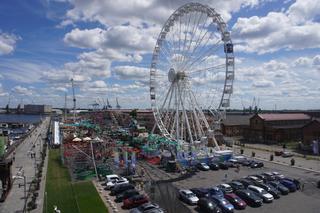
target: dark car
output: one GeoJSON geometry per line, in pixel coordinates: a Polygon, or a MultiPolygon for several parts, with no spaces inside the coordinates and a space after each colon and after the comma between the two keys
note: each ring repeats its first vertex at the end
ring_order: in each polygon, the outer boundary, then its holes
{"type": "Polygon", "coordinates": [[[208,196],[211,197],[213,196],[224,197],[224,194],[222,190],[218,187],[214,187],[207,189],[209,190],[208,192],[208,196]]]}
{"type": "Polygon", "coordinates": [[[203,197],[206,197],[208,195],[209,191],[209,189],[205,188],[193,188],[189,190],[192,191],[199,199],[203,197]]]}
{"type": "Polygon", "coordinates": [[[251,160],[245,160],[241,162],[242,166],[250,166],[253,161],[251,160]]]}
{"type": "Polygon", "coordinates": [[[253,161],[252,163],[251,161],[250,167],[253,168],[260,168],[264,167],[264,164],[261,162],[253,161]]]}
{"type": "Polygon", "coordinates": [[[229,168],[228,163],[224,162],[220,162],[219,164],[219,168],[223,170],[228,170],[229,168]]]}
{"type": "Polygon", "coordinates": [[[219,165],[217,163],[213,163],[213,162],[209,164],[210,169],[213,170],[219,170],[219,165]]]}
{"type": "Polygon", "coordinates": [[[200,198],[200,200],[198,202],[198,206],[200,210],[200,212],[207,213],[222,213],[222,211],[215,202],[208,198],[200,198]]]}
{"type": "Polygon", "coordinates": [[[238,181],[243,184],[243,185],[246,189],[249,185],[255,185],[253,182],[247,179],[242,178],[244,179],[239,179],[238,181]]]}
{"type": "Polygon", "coordinates": [[[115,203],[116,202],[121,202],[126,199],[135,195],[139,195],[139,192],[138,191],[134,189],[130,189],[130,190],[125,191],[122,193],[116,195],[115,203]]]}
{"type": "Polygon", "coordinates": [[[275,176],[271,173],[270,172],[266,172],[261,175],[265,176],[267,182],[268,181],[275,181],[276,180],[275,176]]]}
{"type": "Polygon", "coordinates": [[[198,169],[202,171],[206,171],[210,170],[210,167],[205,163],[198,163],[197,166],[198,169]]]}
{"type": "Polygon", "coordinates": [[[130,189],[134,189],[135,188],[134,185],[130,184],[121,184],[123,185],[118,185],[112,188],[110,195],[116,195],[121,193],[125,191],[130,189]]]}
{"type": "Polygon", "coordinates": [[[234,181],[227,183],[232,187],[233,191],[244,189],[245,189],[245,188],[241,182],[237,181],[234,181]]]}
{"type": "Polygon", "coordinates": [[[268,180],[267,176],[263,175],[265,174],[260,174],[258,175],[254,175],[257,177],[262,180],[263,180],[263,182],[269,181],[268,180]]]}
{"type": "Polygon", "coordinates": [[[224,183],[219,185],[218,184],[218,188],[220,188],[223,192],[225,194],[232,193],[233,191],[232,187],[229,185],[224,183]]]}
{"type": "Polygon", "coordinates": [[[124,200],[123,203],[123,208],[128,209],[129,209],[142,205],[140,204],[148,203],[149,201],[148,197],[145,195],[137,195],[133,196],[129,198],[124,200]]]}
{"type": "Polygon", "coordinates": [[[298,179],[290,178],[287,177],[283,179],[286,180],[293,182],[296,186],[296,187],[298,191],[301,187],[301,183],[298,179]]]}
{"type": "Polygon", "coordinates": [[[289,189],[290,192],[295,192],[297,189],[296,185],[292,182],[288,180],[284,179],[282,179],[278,181],[280,182],[280,183],[289,189]]]}
{"type": "Polygon", "coordinates": [[[234,211],[234,207],[228,200],[223,197],[217,196],[213,196],[209,198],[211,199],[218,204],[218,205],[222,210],[225,213],[233,213],[234,211]]]}
{"type": "Polygon", "coordinates": [[[234,209],[245,209],[247,205],[242,199],[235,194],[233,193],[228,193],[230,194],[225,194],[225,198],[236,208],[234,209]]]}
{"type": "Polygon", "coordinates": [[[289,189],[277,181],[269,181],[271,182],[266,182],[269,184],[274,187],[280,191],[282,195],[287,195],[289,193],[289,189]]]}
{"type": "Polygon", "coordinates": [[[255,184],[259,187],[262,188],[271,194],[275,199],[279,199],[280,197],[280,191],[271,185],[265,183],[261,183],[259,184],[255,184]]]}
{"type": "Polygon", "coordinates": [[[252,206],[261,206],[263,202],[262,198],[259,197],[256,193],[251,191],[252,190],[237,190],[235,194],[239,196],[241,199],[245,201],[247,205],[252,206]]]}

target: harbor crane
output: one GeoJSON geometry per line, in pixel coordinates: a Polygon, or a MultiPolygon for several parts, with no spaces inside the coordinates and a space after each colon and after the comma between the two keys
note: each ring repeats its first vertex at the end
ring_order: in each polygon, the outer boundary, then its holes
{"type": "Polygon", "coordinates": [[[121,109],[121,106],[119,105],[118,98],[116,98],[116,107],[117,109],[121,109]]]}

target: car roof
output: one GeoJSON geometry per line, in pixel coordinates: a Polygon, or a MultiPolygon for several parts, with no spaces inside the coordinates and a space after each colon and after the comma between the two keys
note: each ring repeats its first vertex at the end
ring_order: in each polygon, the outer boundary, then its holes
{"type": "Polygon", "coordinates": [[[228,184],[223,183],[219,185],[222,186],[226,188],[228,187],[232,187],[228,184]]]}
{"type": "Polygon", "coordinates": [[[237,196],[237,195],[233,193],[229,193],[225,195],[231,197],[233,198],[236,198],[237,196]]]}
{"type": "Polygon", "coordinates": [[[117,177],[118,179],[119,176],[115,174],[110,174],[112,175],[108,175],[105,177],[110,178],[117,177]]]}
{"type": "Polygon", "coordinates": [[[263,188],[252,185],[249,185],[248,188],[251,189],[255,189],[260,192],[264,190],[263,188]]]}
{"type": "Polygon", "coordinates": [[[190,190],[186,189],[182,189],[182,190],[179,191],[182,192],[183,192],[187,194],[191,194],[192,192],[192,194],[194,193],[190,190]]]}

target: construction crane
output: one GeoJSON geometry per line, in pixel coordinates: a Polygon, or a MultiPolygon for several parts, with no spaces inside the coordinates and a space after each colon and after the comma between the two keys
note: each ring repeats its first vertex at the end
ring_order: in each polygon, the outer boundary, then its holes
{"type": "Polygon", "coordinates": [[[6,106],[6,113],[10,113],[10,104],[12,92],[9,93],[8,102],[6,106]]]}
{"type": "Polygon", "coordinates": [[[74,81],[72,77],[71,82],[72,86],[73,98],[73,120],[75,124],[76,121],[76,100],[75,96],[74,81]]]}
{"type": "Polygon", "coordinates": [[[116,107],[117,109],[121,109],[121,106],[119,105],[118,98],[116,98],[116,107]]]}
{"type": "Polygon", "coordinates": [[[112,109],[112,107],[109,102],[107,98],[107,107],[108,109],[112,109]]]}

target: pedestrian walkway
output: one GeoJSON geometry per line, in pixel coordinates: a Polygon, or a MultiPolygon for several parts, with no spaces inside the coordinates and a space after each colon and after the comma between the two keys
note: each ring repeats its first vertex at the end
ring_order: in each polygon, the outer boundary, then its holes
{"type": "MultiPolygon", "coordinates": [[[[46,135],[49,123],[49,117],[40,124],[15,150],[15,160],[12,166],[12,175],[15,176],[19,175],[21,176],[25,176],[26,182],[26,191],[28,191],[31,182],[35,176],[36,169],[35,167],[38,159],[40,155],[40,151],[42,147],[43,140],[41,135],[46,135]],[[36,158],[31,158],[30,155],[31,151],[36,153],[36,158]]],[[[7,197],[4,203],[0,203],[0,213],[11,213],[22,212],[26,204],[25,200],[24,191],[24,180],[20,179],[14,178],[12,188],[7,197]]]]}

